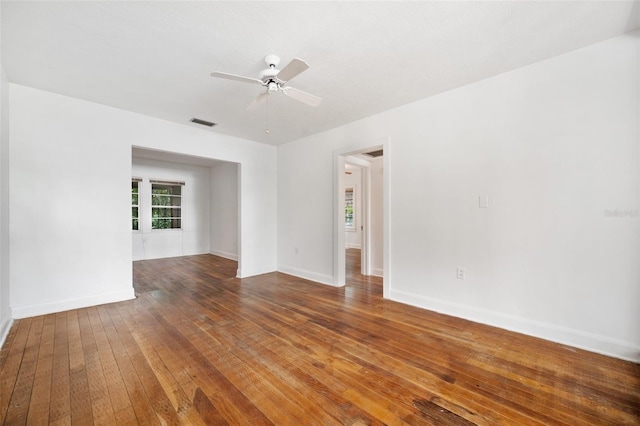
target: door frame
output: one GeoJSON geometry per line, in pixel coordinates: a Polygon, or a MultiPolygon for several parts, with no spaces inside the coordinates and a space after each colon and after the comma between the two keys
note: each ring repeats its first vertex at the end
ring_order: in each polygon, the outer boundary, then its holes
{"type": "MultiPolygon", "coordinates": [[[[349,156],[381,149],[384,151],[383,160],[383,168],[384,172],[383,179],[383,297],[388,298],[390,293],[390,279],[391,275],[390,266],[390,234],[389,230],[390,196],[389,190],[390,174],[389,166],[390,160],[390,137],[364,140],[350,145],[342,149],[334,150],[333,156],[334,170],[334,183],[333,187],[334,211],[333,277],[335,286],[344,286],[346,281],[345,246],[344,190],[345,186],[344,180],[345,158],[349,156]]],[[[363,219],[365,226],[364,239],[366,234],[366,241],[362,241],[366,252],[366,268],[370,273],[370,209],[368,204],[365,208],[366,215],[363,219]]],[[[363,171],[367,177],[361,192],[366,193],[366,203],[370,202],[370,166],[363,171]]]]}
{"type": "Polygon", "coordinates": [[[360,172],[360,179],[359,186],[356,197],[359,201],[358,205],[359,211],[360,221],[357,225],[361,227],[360,237],[361,257],[361,275],[372,275],[371,266],[371,247],[370,243],[371,239],[370,226],[371,222],[370,207],[370,198],[371,194],[370,179],[371,163],[366,160],[345,156],[345,163],[358,168],[360,172]]]}

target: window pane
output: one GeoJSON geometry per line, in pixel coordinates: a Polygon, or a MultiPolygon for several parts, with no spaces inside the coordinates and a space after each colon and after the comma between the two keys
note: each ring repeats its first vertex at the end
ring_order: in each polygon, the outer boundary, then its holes
{"type": "Polygon", "coordinates": [[[181,229],[181,219],[177,218],[153,218],[152,221],[152,229],[181,229]]]}
{"type": "Polygon", "coordinates": [[[152,220],[152,228],[155,229],[169,229],[171,228],[171,224],[170,219],[161,219],[155,218],[153,219],[152,220]]]}
{"type": "Polygon", "coordinates": [[[152,184],[152,229],[177,229],[181,228],[181,197],[182,185],[152,184]]]}
{"type": "Polygon", "coordinates": [[[353,188],[349,188],[345,190],[345,226],[350,228],[354,228],[354,215],[353,192],[353,188]]]}
{"type": "Polygon", "coordinates": [[[139,230],[138,215],[138,209],[139,185],[138,187],[139,182],[135,181],[135,182],[132,181],[131,191],[132,201],[132,230],[139,230]]]}
{"type": "Polygon", "coordinates": [[[152,218],[180,218],[181,216],[180,208],[160,207],[152,207],[152,218]]]}
{"type": "Polygon", "coordinates": [[[182,187],[181,185],[177,185],[173,186],[172,185],[152,184],[152,194],[165,195],[175,195],[180,196],[182,187]]]}
{"type": "Polygon", "coordinates": [[[152,206],[181,206],[181,196],[173,196],[153,194],[152,197],[152,206]]]}

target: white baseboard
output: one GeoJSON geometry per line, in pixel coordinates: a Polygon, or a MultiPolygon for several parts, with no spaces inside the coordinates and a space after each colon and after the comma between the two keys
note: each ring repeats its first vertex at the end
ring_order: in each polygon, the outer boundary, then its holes
{"type": "Polygon", "coordinates": [[[231,260],[238,261],[238,255],[233,253],[228,252],[219,250],[212,250],[211,249],[210,254],[231,260]]]}
{"type": "Polygon", "coordinates": [[[346,243],[345,247],[347,248],[345,249],[361,249],[361,245],[359,244],[346,243]]]}
{"type": "Polygon", "coordinates": [[[245,267],[237,270],[236,278],[246,278],[273,272],[277,271],[273,266],[269,265],[263,265],[257,267],[249,268],[245,267]]]}
{"type": "Polygon", "coordinates": [[[378,277],[383,277],[383,269],[379,268],[372,268],[371,271],[371,275],[378,277]]]}
{"type": "Polygon", "coordinates": [[[596,353],[634,362],[640,362],[640,347],[630,342],[599,335],[524,318],[447,302],[397,290],[390,289],[390,299],[399,302],[444,314],[458,317],[472,321],[536,337],[596,353]]]}
{"type": "Polygon", "coordinates": [[[15,319],[25,318],[59,312],[117,302],[134,299],[135,295],[133,287],[129,289],[111,293],[97,295],[75,299],[71,299],[35,305],[12,307],[12,314],[15,319]]]}
{"type": "Polygon", "coordinates": [[[215,254],[210,252],[208,248],[204,248],[196,250],[182,250],[168,251],[162,252],[158,251],[150,253],[133,253],[132,258],[133,261],[144,260],[150,260],[167,259],[181,257],[198,255],[205,254],[215,254]]]}
{"type": "Polygon", "coordinates": [[[308,280],[331,286],[335,286],[333,278],[334,277],[330,275],[320,274],[314,272],[296,268],[283,265],[278,265],[278,271],[286,274],[291,275],[308,280]]]}
{"type": "Polygon", "coordinates": [[[2,326],[1,330],[0,331],[0,347],[1,349],[5,342],[11,328],[13,324],[14,320],[10,318],[5,321],[5,322],[2,326]]]}

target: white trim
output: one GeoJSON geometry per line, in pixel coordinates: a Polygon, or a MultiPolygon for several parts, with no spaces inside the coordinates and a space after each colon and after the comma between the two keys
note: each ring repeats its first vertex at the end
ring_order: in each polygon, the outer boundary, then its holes
{"type": "Polygon", "coordinates": [[[384,154],[383,157],[383,298],[391,298],[391,269],[390,264],[391,248],[391,234],[390,230],[391,210],[390,206],[391,202],[391,170],[390,166],[391,146],[390,140],[389,137],[383,145],[384,154]]]}
{"type": "Polygon", "coordinates": [[[560,326],[469,306],[456,304],[403,291],[391,289],[390,299],[399,302],[440,313],[457,317],[476,322],[543,339],[596,353],[634,362],[640,362],[640,346],[630,342],[560,326]]]}
{"type": "Polygon", "coordinates": [[[362,225],[360,237],[361,251],[361,275],[371,275],[371,260],[372,256],[371,233],[371,163],[368,163],[368,165],[361,168],[361,180],[362,190],[360,198],[360,205],[362,225]]]}
{"type": "MultiPolygon", "coordinates": [[[[364,140],[344,148],[333,151],[334,180],[333,187],[333,227],[334,231],[333,252],[333,286],[344,286],[346,273],[345,256],[344,192],[344,173],[346,157],[381,147],[384,151],[383,162],[384,173],[383,178],[383,298],[389,298],[391,285],[390,280],[390,234],[389,230],[390,218],[390,170],[389,166],[390,160],[390,138],[386,136],[381,138],[364,140]]],[[[365,232],[369,232],[370,224],[365,224],[365,232]]],[[[366,246],[364,250],[368,248],[369,241],[365,241],[366,246]]]]}
{"type": "Polygon", "coordinates": [[[351,185],[349,186],[345,186],[343,193],[344,193],[345,203],[345,219],[345,232],[357,232],[357,213],[358,208],[356,200],[357,194],[358,196],[356,185],[351,185]],[[346,224],[346,194],[350,189],[352,196],[351,201],[353,213],[353,224],[350,226],[346,224]]]}
{"type": "Polygon", "coordinates": [[[361,244],[353,243],[354,244],[346,243],[345,246],[348,249],[361,249],[361,244]]]}
{"type": "Polygon", "coordinates": [[[250,269],[241,269],[240,266],[237,270],[237,278],[246,278],[250,277],[270,273],[277,271],[270,265],[263,265],[250,269]]]}
{"type": "Polygon", "coordinates": [[[18,319],[36,316],[82,308],[123,301],[134,299],[135,297],[134,289],[132,288],[126,290],[81,298],[64,300],[48,303],[18,307],[12,307],[13,318],[18,319]]]}
{"type": "Polygon", "coordinates": [[[337,287],[334,283],[334,278],[330,275],[323,274],[319,274],[315,272],[310,271],[287,266],[279,265],[278,268],[278,272],[284,273],[308,280],[327,285],[337,287]]]}
{"type": "Polygon", "coordinates": [[[371,165],[370,161],[354,156],[351,156],[347,155],[344,161],[348,164],[361,167],[368,167],[371,165]]]}
{"type": "Polygon", "coordinates": [[[346,238],[345,231],[345,217],[344,212],[345,208],[344,183],[345,155],[346,152],[334,152],[334,167],[333,174],[334,178],[333,199],[333,220],[334,224],[333,259],[333,270],[332,285],[337,287],[344,286],[346,278],[345,249],[345,242],[346,238]]]}
{"type": "Polygon", "coordinates": [[[219,250],[212,250],[211,249],[210,254],[231,260],[238,261],[238,255],[233,253],[228,252],[219,250]]]}
{"type": "Polygon", "coordinates": [[[12,319],[8,319],[2,327],[0,335],[0,348],[3,346],[9,333],[14,322],[14,320],[12,319]]]}
{"type": "MultiPolygon", "coordinates": [[[[237,231],[237,244],[238,262],[236,275],[237,279],[242,277],[243,257],[244,259],[243,250],[244,246],[242,240],[243,236],[242,231],[242,222],[243,218],[242,213],[242,196],[243,192],[242,185],[242,169],[243,171],[242,163],[237,163],[237,231]]],[[[277,219],[277,212],[276,217],[277,219]]]]}
{"type": "Polygon", "coordinates": [[[172,181],[161,179],[149,179],[150,184],[158,184],[170,186],[185,186],[185,182],[183,181],[172,181]]]}
{"type": "Polygon", "coordinates": [[[378,277],[382,277],[384,276],[384,272],[383,269],[379,268],[372,268],[371,271],[371,275],[374,276],[378,277]]]}

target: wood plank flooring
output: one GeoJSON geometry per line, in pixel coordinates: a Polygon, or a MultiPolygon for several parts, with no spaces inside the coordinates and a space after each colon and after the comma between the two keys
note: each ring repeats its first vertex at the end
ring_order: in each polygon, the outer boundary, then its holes
{"type": "Polygon", "coordinates": [[[0,354],[0,423],[11,425],[171,424],[194,425],[380,425],[473,425],[640,425],[640,366],[634,364],[384,300],[380,278],[360,276],[357,251],[349,250],[348,286],[335,289],[276,272],[243,280],[234,278],[237,263],[211,255],[133,262],[136,300],[20,320],[16,321],[0,354]]]}

